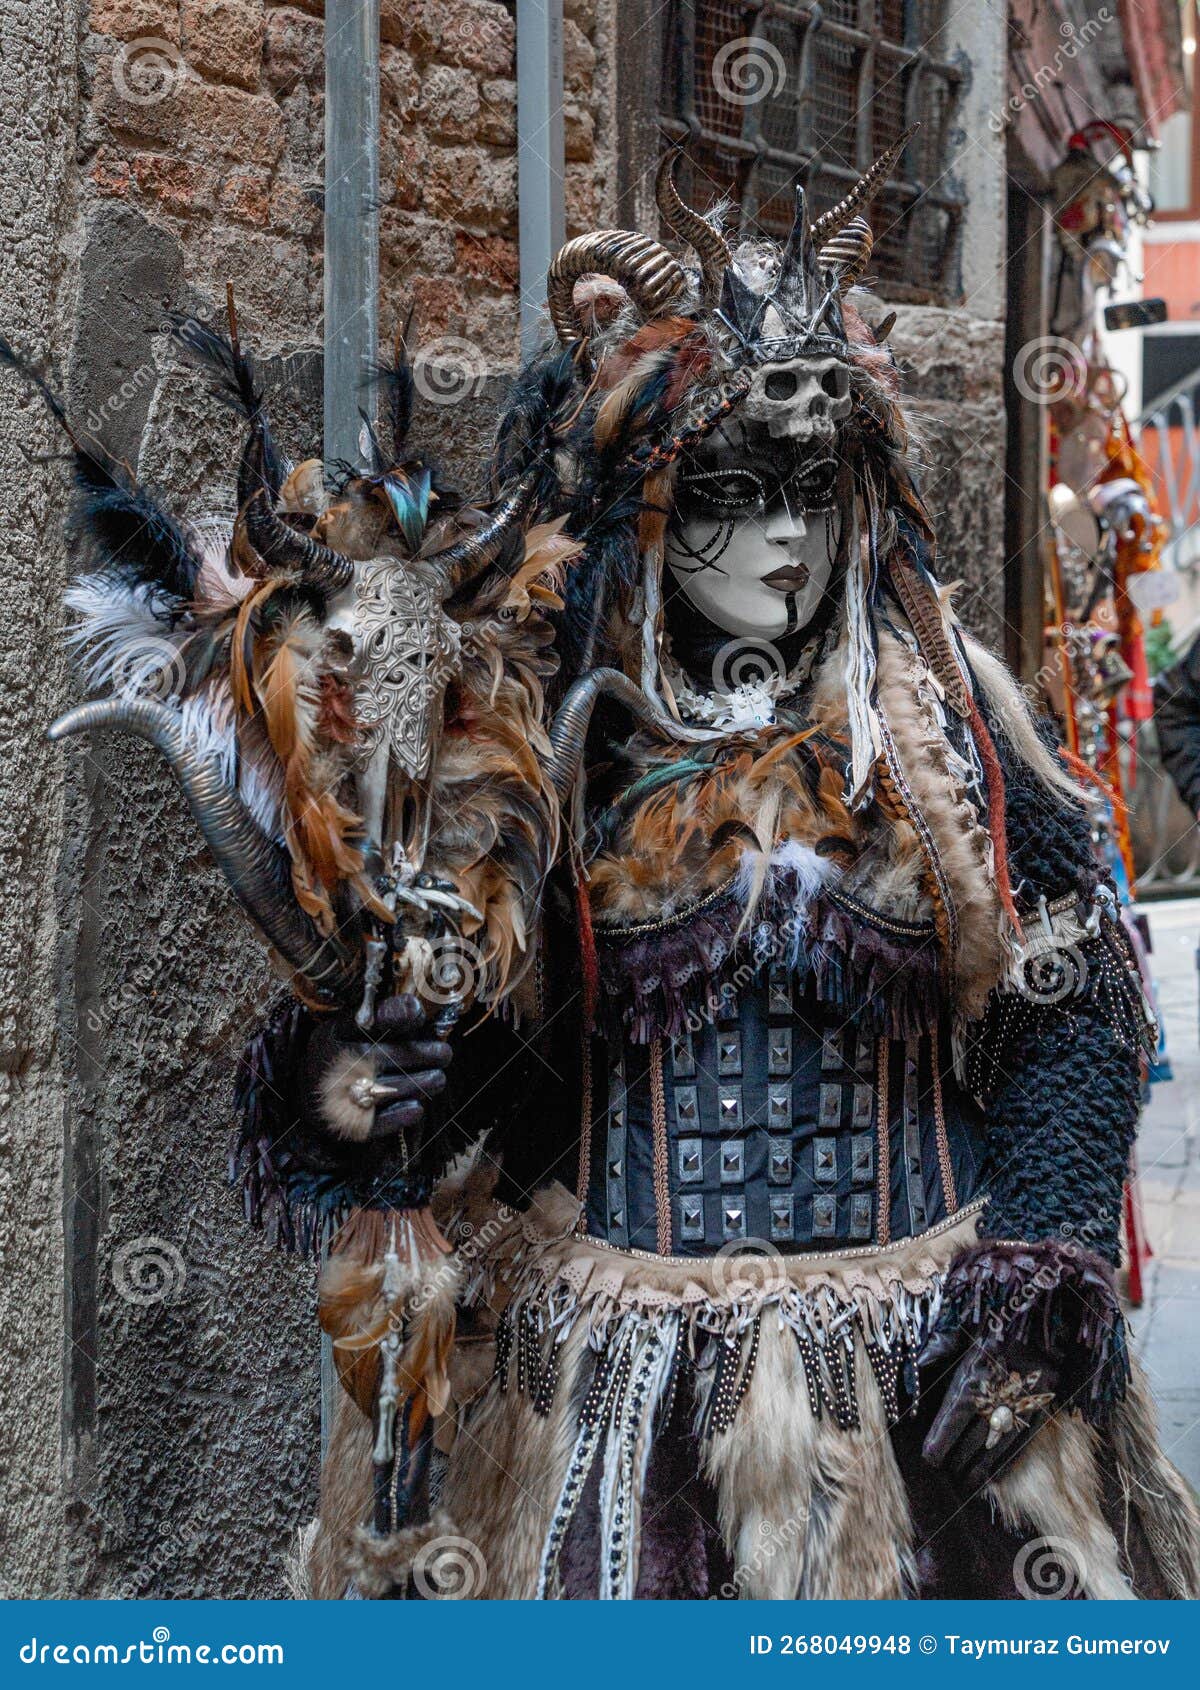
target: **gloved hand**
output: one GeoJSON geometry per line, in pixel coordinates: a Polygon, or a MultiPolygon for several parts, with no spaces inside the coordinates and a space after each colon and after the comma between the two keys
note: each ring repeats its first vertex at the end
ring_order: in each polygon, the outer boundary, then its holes
{"type": "Polygon", "coordinates": [[[977,1491],[1017,1456],[1053,1408],[1060,1377],[1059,1364],[1031,1339],[998,1332],[979,1336],[960,1330],[934,1333],[918,1358],[923,1390],[936,1388],[948,1378],[942,1405],[925,1439],[922,1452],[925,1460],[934,1468],[943,1468],[969,1495],[977,1491]]]}
{"type": "Polygon", "coordinates": [[[309,1120],[325,1133],[356,1143],[386,1140],[404,1133],[415,1152],[430,1101],[444,1091],[453,1047],[435,1035],[430,1018],[415,995],[402,994],[382,1002],[368,1035],[348,1016],[331,1017],[318,1023],[309,1041],[304,1064],[304,1089],[309,1120]]]}

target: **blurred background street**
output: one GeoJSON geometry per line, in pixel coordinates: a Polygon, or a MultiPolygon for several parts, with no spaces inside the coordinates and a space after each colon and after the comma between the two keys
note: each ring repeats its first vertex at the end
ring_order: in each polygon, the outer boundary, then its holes
{"type": "Polygon", "coordinates": [[[1132,1315],[1135,1338],[1158,1403],[1164,1448],[1193,1486],[1200,1489],[1200,1381],[1196,1364],[1196,1335],[1200,1325],[1200,1049],[1198,1042],[1198,999],[1195,954],[1200,932],[1200,901],[1180,899],[1148,906],[1154,945],[1153,959],[1174,1079],[1155,1086],[1142,1123],[1138,1151],[1147,1233],[1155,1254],[1146,1271],[1144,1306],[1132,1315]]]}

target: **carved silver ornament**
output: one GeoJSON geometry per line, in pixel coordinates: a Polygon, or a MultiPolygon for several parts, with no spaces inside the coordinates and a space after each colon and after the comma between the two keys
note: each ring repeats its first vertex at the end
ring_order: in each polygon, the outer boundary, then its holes
{"type": "Polygon", "coordinates": [[[459,628],[444,612],[437,588],[408,565],[383,557],[358,566],[355,583],[354,628],[360,678],[357,689],[357,713],[361,728],[378,742],[383,739],[410,779],[421,780],[428,774],[440,726],[444,693],[461,668],[461,640],[459,628]]]}

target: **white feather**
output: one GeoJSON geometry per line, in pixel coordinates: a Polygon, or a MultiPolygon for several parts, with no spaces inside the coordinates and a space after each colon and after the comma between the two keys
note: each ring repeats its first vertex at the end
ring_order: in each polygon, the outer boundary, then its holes
{"type": "Polygon", "coordinates": [[[169,649],[178,650],[182,641],[155,612],[167,602],[155,587],[132,587],[95,575],[79,577],[64,594],[64,604],[80,619],[65,636],[70,647],[83,656],[84,683],[90,691],[111,685],[114,668],[127,673],[157,654],[169,658],[169,649]]]}

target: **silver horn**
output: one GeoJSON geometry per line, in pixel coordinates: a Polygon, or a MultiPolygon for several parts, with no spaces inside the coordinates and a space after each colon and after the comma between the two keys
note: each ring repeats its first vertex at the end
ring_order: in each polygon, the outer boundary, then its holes
{"type": "Polygon", "coordinates": [[[550,778],[560,801],[566,799],[578,774],[593,713],[601,696],[612,697],[625,706],[640,724],[677,743],[709,742],[715,737],[711,730],[687,727],[675,719],[626,675],[612,668],[598,668],[572,685],[555,715],[549,734],[551,749],[550,778]]]}
{"type": "Polygon", "coordinates": [[[89,731],[127,731],[151,743],[163,753],[216,860],[237,899],[273,947],[323,997],[344,1002],[353,1001],[361,972],[361,961],[347,945],[322,934],[298,906],[292,894],[284,854],[257,827],[237,795],[221,778],[216,760],[199,756],[185,741],[176,713],[158,700],[144,698],[98,700],[78,706],[57,720],[46,732],[51,742],[89,731]]]}

